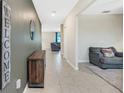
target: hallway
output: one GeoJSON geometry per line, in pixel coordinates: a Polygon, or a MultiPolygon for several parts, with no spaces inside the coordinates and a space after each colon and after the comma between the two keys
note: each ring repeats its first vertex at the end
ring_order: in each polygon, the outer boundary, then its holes
{"type": "Polygon", "coordinates": [[[30,88],[26,88],[25,92],[23,93],[120,93],[119,91],[97,76],[87,69],[85,65],[81,65],[80,70],[78,71],[74,70],[71,66],[64,61],[61,57],[60,53],[58,53],[47,51],[46,56],[46,62],[45,79],[45,88],[33,88],[35,89],[30,88]]]}

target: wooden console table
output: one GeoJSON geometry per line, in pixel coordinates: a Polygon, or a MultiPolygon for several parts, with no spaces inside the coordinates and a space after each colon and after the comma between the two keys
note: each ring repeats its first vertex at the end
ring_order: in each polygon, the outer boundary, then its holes
{"type": "Polygon", "coordinates": [[[27,63],[28,70],[27,68],[28,72],[28,87],[31,88],[44,88],[44,78],[45,64],[45,59],[46,61],[45,56],[46,54],[44,50],[37,50],[39,51],[34,51],[36,52],[32,53],[32,55],[28,57],[28,65],[27,63]]]}

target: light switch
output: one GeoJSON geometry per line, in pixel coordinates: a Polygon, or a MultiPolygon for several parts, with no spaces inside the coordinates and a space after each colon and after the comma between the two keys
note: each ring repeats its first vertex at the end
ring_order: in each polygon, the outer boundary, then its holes
{"type": "Polygon", "coordinates": [[[21,87],[21,79],[18,79],[16,82],[16,89],[20,89],[21,87]]]}

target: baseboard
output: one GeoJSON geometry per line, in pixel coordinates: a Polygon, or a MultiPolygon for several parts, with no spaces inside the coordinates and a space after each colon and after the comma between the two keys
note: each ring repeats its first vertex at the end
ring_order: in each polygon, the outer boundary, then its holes
{"type": "Polygon", "coordinates": [[[61,56],[63,57],[64,55],[65,54],[61,52],[61,56]]]}
{"type": "Polygon", "coordinates": [[[26,93],[27,87],[27,85],[26,85],[24,90],[23,93],[26,93]]]}
{"type": "Polygon", "coordinates": [[[89,63],[89,60],[78,60],[78,63],[89,63]]]}
{"type": "Polygon", "coordinates": [[[79,70],[79,68],[75,66],[66,58],[65,57],[64,55],[63,57],[64,59],[73,69],[78,70],[79,70]]]}

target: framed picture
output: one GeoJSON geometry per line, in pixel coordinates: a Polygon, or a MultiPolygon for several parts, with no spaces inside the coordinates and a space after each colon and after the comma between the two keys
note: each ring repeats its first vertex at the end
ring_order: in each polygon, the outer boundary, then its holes
{"type": "Polygon", "coordinates": [[[10,45],[11,37],[10,35],[11,31],[11,10],[8,4],[3,0],[1,1],[0,2],[0,8],[1,6],[0,11],[0,16],[1,14],[0,21],[0,88],[2,89],[6,87],[6,86],[10,81],[11,65],[10,59],[11,55],[11,49],[10,45]]]}

